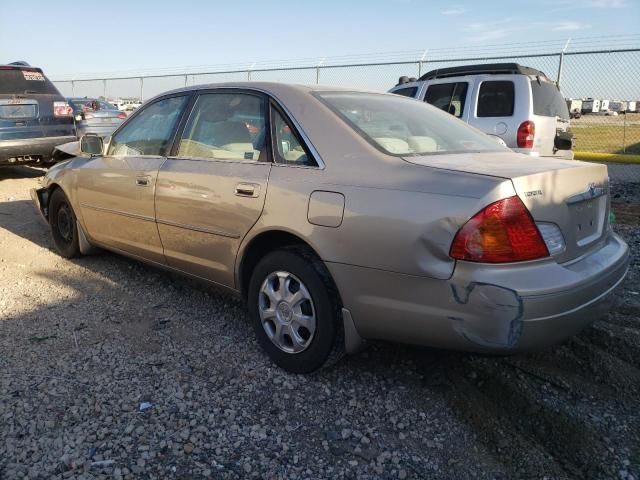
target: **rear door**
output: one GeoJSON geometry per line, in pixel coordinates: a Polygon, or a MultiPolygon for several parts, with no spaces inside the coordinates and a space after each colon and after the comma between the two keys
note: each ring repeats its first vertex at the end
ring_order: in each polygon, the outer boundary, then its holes
{"type": "Polygon", "coordinates": [[[473,100],[468,123],[488,134],[499,136],[511,148],[517,148],[517,131],[520,124],[529,118],[528,83],[528,78],[521,75],[487,75],[478,77],[472,96],[473,100]],[[521,92],[525,93],[523,99],[521,92]]]}
{"type": "Polygon", "coordinates": [[[165,260],[155,220],[154,198],[158,171],[166,159],[166,155],[189,98],[188,93],[159,99],[148,105],[113,135],[105,156],[93,158],[79,169],[77,191],[82,215],[88,235],[98,242],[130,254],[163,264],[165,260]]]}
{"type": "Polygon", "coordinates": [[[158,227],[167,263],[173,267],[229,287],[234,287],[234,268],[236,255],[241,241],[260,216],[264,205],[271,165],[269,150],[266,146],[267,138],[266,99],[263,95],[241,90],[223,89],[200,93],[170,157],[162,166],[158,176],[155,203],[158,227]]]}
{"type": "Polygon", "coordinates": [[[530,79],[531,96],[533,115],[533,120],[535,124],[535,139],[534,148],[543,156],[573,157],[570,149],[558,149],[560,142],[556,142],[556,136],[566,135],[569,127],[569,112],[564,98],[555,83],[547,79],[530,79]]]}

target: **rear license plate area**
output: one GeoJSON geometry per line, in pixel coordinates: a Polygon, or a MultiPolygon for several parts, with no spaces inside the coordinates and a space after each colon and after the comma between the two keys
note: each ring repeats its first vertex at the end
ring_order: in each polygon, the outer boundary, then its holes
{"type": "Polygon", "coordinates": [[[0,105],[0,118],[7,119],[24,119],[35,118],[37,113],[36,110],[36,105],[29,104],[23,105],[18,104],[14,105],[8,104],[10,105],[0,105]]]}
{"type": "Polygon", "coordinates": [[[586,245],[596,240],[601,236],[603,223],[603,213],[606,209],[606,197],[601,197],[597,198],[589,199],[574,204],[570,206],[571,215],[574,225],[574,232],[577,245],[582,246],[586,245]]]}

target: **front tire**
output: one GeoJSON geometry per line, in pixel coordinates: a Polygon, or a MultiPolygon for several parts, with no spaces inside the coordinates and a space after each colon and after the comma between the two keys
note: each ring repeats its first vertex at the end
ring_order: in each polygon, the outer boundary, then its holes
{"type": "Polygon", "coordinates": [[[309,373],[339,359],[344,347],[339,297],[324,264],[308,251],[297,247],[270,252],[258,263],[252,274],[248,290],[248,305],[250,317],[260,344],[272,360],[280,367],[292,373],[309,373]]]}
{"type": "Polygon", "coordinates": [[[53,242],[57,251],[62,257],[69,258],[73,258],[80,255],[77,225],[76,218],[70,203],[62,190],[58,188],[52,193],[49,201],[48,216],[50,229],[53,242]]]}

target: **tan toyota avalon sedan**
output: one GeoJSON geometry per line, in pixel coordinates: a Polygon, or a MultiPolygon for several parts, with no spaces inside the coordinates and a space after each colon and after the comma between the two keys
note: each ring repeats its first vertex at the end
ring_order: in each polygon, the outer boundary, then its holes
{"type": "Polygon", "coordinates": [[[74,257],[100,247],[220,285],[244,297],[260,343],[276,364],[292,372],[310,372],[337,358],[342,351],[353,352],[368,338],[457,349],[508,353],[548,346],[571,336],[597,318],[628,269],[628,246],[609,228],[609,186],[606,166],[566,160],[540,159],[514,153],[474,128],[427,104],[391,94],[267,83],[240,83],[190,87],[163,94],[147,102],[106,141],[86,135],[80,142],[82,153],[50,169],[41,187],[31,195],[49,224],[55,246],[63,257],[74,257]]]}

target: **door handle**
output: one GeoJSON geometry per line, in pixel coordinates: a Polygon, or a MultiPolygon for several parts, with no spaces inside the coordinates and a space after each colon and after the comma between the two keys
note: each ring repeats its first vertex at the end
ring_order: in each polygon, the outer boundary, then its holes
{"type": "Polygon", "coordinates": [[[260,189],[260,185],[256,184],[248,183],[238,183],[235,188],[235,194],[239,196],[252,197],[257,197],[260,189]]]}
{"type": "Polygon", "coordinates": [[[150,181],[150,177],[148,176],[138,176],[140,177],[136,177],[136,185],[139,186],[149,186],[150,181]]]}

